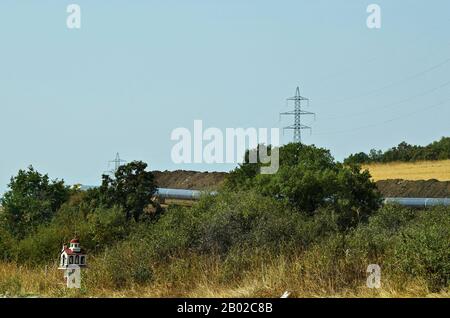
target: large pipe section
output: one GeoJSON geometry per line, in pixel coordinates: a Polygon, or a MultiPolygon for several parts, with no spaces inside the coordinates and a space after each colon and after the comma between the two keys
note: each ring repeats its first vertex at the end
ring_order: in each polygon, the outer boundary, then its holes
{"type": "Polygon", "coordinates": [[[384,200],[384,204],[396,204],[407,207],[422,208],[432,207],[437,206],[450,206],[450,198],[403,198],[397,197],[399,198],[385,198],[384,200]]]}
{"type": "MultiPolygon", "coordinates": [[[[414,198],[392,197],[388,197],[383,200],[383,204],[396,204],[407,207],[422,208],[437,206],[450,206],[450,198],[414,198]]],[[[190,200],[199,200],[201,196],[207,194],[211,195],[215,195],[218,193],[215,191],[211,192],[196,190],[181,189],[161,188],[156,189],[155,196],[161,199],[167,199],[190,200]]],[[[81,186],[81,190],[86,190],[95,187],[89,186],[81,186]]]]}
{"type": "MultiPolygon", "coordinates": [[[[207,193],[207,192],[196,190],[177,189],[163,188],[158,188],[155,193],[155,196],[161,199],[168,199],[189,200],[199,200],[202,195],[207,193]]],[[[209,192],[209,194],[214,195],[217,193],[215,192],[209,192]]]]}
{"type": "MultiPolygon", "coordinates": [[[[197,190],[182,189],[162,188],[157,188],[153,196],[163,199],[167,199],[190,200],[199,200],[203,194],[207,194],[214,195],[218,193],[214,191],[210,192],[197,190]]],[[[80,185],[79,188],[84,191],[97,188],[97,186],[80,185]]]]}
{"type": "MultiPolygon", "coordinates": [[[[396,204],[407,207],[422,208],[432,207],[437,206],[450,206],[450,198],[410,198],[393,197],[389,198],[385,198],[383,201],[384,204],[396,204]]],[[[165,188],[158,188],[157,193],[156,191],[155,196],[164,199],[194,200],[198,200],[201,196],[205,194],[216,195],[218,192],[207,192],[196,190],[175,189],[165,188]]]]}

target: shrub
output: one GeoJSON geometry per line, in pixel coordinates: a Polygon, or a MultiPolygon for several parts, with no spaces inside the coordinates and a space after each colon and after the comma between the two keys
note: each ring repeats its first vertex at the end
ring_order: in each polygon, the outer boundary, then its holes
{"type": "Polygon", "coordinates": [[[128,223],[122,209],[116,206],[109,209],[101,208],[96,209],[95,211],[87,216],[87,221],[89,229],[88,231],[90,240],[92,240],[93,248],[97,250],[121,240],[126,237],[132,224],[128,223]]]}
{"type": "Polygon", "coordinates": [[[34,232],[23,239],[17,242],[13,250],[15,259],[20,263],[33,264],[33,265],[53,262],[57,262],[59,253],[63,243],[66,243],[75,236],[81,237],[83,247],[88,251],[92,253],[103,249],[126,237],[129,233],[133,225],[126,221],[123,211],[117,207],[109,208],[99,208],[84,216],[84,211],[77,205],[66,204],[60,210],[52,221],[48,224],[39,226],[34,232]]]}
{"type": "Polygon", "coordinates": [[[215,199],[215,204],[211,206],[207,212],[202,215],[201,225],[199,229],[199,249],[205,251],[213,251],[221,253],[226,253],[235,246],[246,246],[250,249],[261,248],[276,253],[281,252],[281,249],[304,250],[311,244],[325,238],[331,233],[337,231],[337,224],[331,209],[322,208],[312,217],[293,212],[288,205],[272,198],[264,196],[253,191],[244,191],[242,192],[224,192],[215,199]]]}
{"type": "Polygon", "coordinates": [[[421,278],[426,281],[430,290],[438,291],[449,286],[450,280],[450,216],[448,208],[440,207],[428,210],[414,210],[393,205],[384,207],[371,217],[368,224],[361,225],[346,238],[342,248],[348,257],[366,260],[366,265],[373,263],[380,265],[384,270],[404,279],[414,279],[421,278]]]}
{"type": "Polygon", "coordinates": [[[17,242],[16,240],[0,221],[0,260],[9,260],[12,258],[14,247],[16,246],[17,242]]]}
{"type": "Polygon", "coordinates": [[[67,228],[59,228],[53,224],[46,226],[41,226],[31,235],[19,241],[15,250],[15,257],[18,262],[24,264],[33,264],[31,265],[45,264],[50,262],[55,263],[58,261],[62,245],[66,238],[70,237],[71,233],[67,228]]]}
{"type": "Polygon", "coordinates": [[[222,194],[216,198],[214,203],[207,212],[201,215],[199,230],[199,246],[200,250],[209,251],[216,251],[220,253],[226,253],[232,246],[241,244],[258,245],[266,244],[268,248],[274,245],[280,244],[290,236],[294,230],[294,224],[285,227],[277,227],[276,218],[282,223],[287,217],[293,221],[294,217],[290,217],[290,213],[286,213],[286,207],[273,199],[259,195],[251,191],[236,193],[228,192],[222,194]],[[267,226],[269,222],[272,226],[267,226]]]}
{"type": "Polygon", "coordinates": [[[392,263],[397,264],[397,271],[408,274],[412,277],[424,277],[431,291],[437,291],[450,286],[450,218],[449,209],[443,207],[427,211],[422,211],[415,221],[402,231],[394,247],[395,253],[392,263]]]}
{"type": "Polygon", "coordinates": [[[383,207],[370,218],[368,224],[362,224],[357,228],[347,237],[346,248],[351,253],[364,255],[368,262],[381,264],[384,259],[388,258],[388,255],[393,253],[392,247],[398,239],[398,236],[401,230],[417,217],[417,211],[394,205],[389,205],[383,207]]]}
{"type": "Polygon", "coordinates": [[[96,260],[102,264],[102,270],[107,273],[107,278],[112,285],[117,288],[123,288],[132,284],[141,284],[151,282],[153,279],[153,274],[152,265],[154,261],[154,258],[151,252],[151,248],[148,248],[149,243],[145,241],[137,242],[133,240],[126,240],[111,246],[105,251],[100,259],[96,260]]]}

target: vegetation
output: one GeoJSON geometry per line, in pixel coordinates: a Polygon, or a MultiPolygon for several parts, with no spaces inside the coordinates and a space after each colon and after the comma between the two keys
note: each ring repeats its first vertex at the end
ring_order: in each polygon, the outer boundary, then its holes
{"type": "Polygon", "coordinates": [[[26,170],[20,170],[17,176],[13,177],[9,185],[10,190],[6,192],[1,200],[1,204],[4,210],[3,215],[4,226],[8,229],[11,234],[18,237],[22,237],[34,229],[40,224],[44,224],[50,221],[60,207],[69,197],[69,189],[65,186],[63,181],[53,180],[51,181],[47,175],[43,175],[36,171],[31,166],[26,170]]]}
{"type": "Polygon", "coordinates": [[[258,165],[243,164],[233,172],[217,196],[205,196],[191,207],[173,205],[163,211],[148,213],[153,191],[144,191],[147,185],[152,186],[152,177],[145,169],[145,164],[135,163],[123,167],[114,179],[103,177],[103,187],[85,192],[73,191],[49,221],[32,227],[23,238],[15,234],[4,217],[0,227],[0,250],[3,261],[0,265],[0,294],[12,295],[83,296],[220,296],[263,296],[278,297],[287,289],[293,296],[404,296],[449,295],[450,279],[450,209],[442,207],[420,211],[393,206],[379,207],[379,198],[367,172],[362,172],[356,167],[346,167],[335,162],[328,151],[311,146],[288,145],[279,149],[281,157],[279,176],[264,176],[259,174],[258,165]],[[75,231],[88,252],[89,268],[83,270],[82,288],[76,291],[65,289],[61,271],[56,270],[61,243],[71,238],[75,231]],[[373,290],[366,287],[367,269],[368,264],[379,264],[382,269],[382,289],[373,290]]]}
{"type": "Polygon", "coordinates": [[[442,137],[441,141],[436,141],[426,146],[419,146],[411,145],[405,142],[400,143],[397,147],[394,147],[384,152],[373,149],[367,154],[363,152],[351,155],[343,162],[346,164],[354,164],[383,163],[394,162],[398,161],[405,162],[412,162],[426,160],[445,160],[450,159],[450,137],[442,137]]]}
{"type": "Polygon", "coordinates": [[[229,189],[255,189],[263,195],[279,198],[289,204],[293,209],[310,215],[316,213],[320,207],[329,207],[337,216],[337,221],[341,229],[345,230],[367,219],[368,216],[379,208],[381,201],[375,185],[370,179],[368,171],[361,171],[359,167],[355,165],[345,166],[335,161],[328,150],[296,143],[292,143],[279,148],[280,166],[277,174],[259,174],[259,164],[248,163],[251,154],[247,150],[246,161],[230,173],[224,185],[229,189]]]}
{"type": "Polygon", "coordinates": [[[146,207],[153,203],[151,199],[156,189],[156,185],[153,173],[146,171],[147,164],[139,161],[135,161],[126,165],[120,166],[116,172],[114,179],[107,175],[103,175],[102,185],[98,190],[98,199],[102,205],[110,207],[116,205],[120,206],[125,210],[127,220],[133,218],[136,222],[142,217],[146,207]]]}
{"type": "MultiPolygon", "coordinates": [[[[78,291],[66,290],[62,278],[62,273],[56,269],[55,261],[48,260],[49,270],[44,273],[44,266],[31,266],[19,261],[2,264],[0,272],[0,293],[14,295],[38,294],[53,296],[263,296],[277,297],[288,289],[294,296],[424,296],[437,293],[442,296],[449,295],[449,209],[437,208],[421,212],[390,206],[382,208],[370,217],[367,223],[361,224],[344,236],[335,223],[332,214],[323,211],[310,217],[289,211],[274,200],[252,193],[228,194],[215,198],[205,198],[191,209],[183,207],[171,207],[157,222],[137,225],[125,239],[106,242],[107,251],[89,249],[89,268],[83,271],[82,289],[78,291]],[[367,264],[379,264],[382,269],[382,287],[379,291],[366,288],[367,264]],[[206,207],[209,214],[202,213],[206,207]],[[217,216],[208,220],[211,215],[217,216]]],[[[91,244],[88,238],[85,244],[91,244]]]]}

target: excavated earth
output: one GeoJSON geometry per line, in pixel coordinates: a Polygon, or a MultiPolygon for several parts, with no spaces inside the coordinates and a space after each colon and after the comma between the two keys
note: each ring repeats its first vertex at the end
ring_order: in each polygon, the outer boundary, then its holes
{"type": "Polygon", "coordinates": [[[450,181],[440,181],[432,179],[433,180],[421,180],[417,181],[401,180],[381,180],[376,183],[378,188],[384,197],[412,197],[435,198],[450,198],[450,181]]]}
{"type": "Polygon", "coordinates": [[[155,176],[158,187],[166,188],[183,189],[208,190],[217,190],[221,185],[226,177],[227,173],[223,172],[203,172],[183,170],[169,171],[153,171],[155,176]]]}
{"type": "MultiPolygon", "coordinates": [[[[399,180],[382,180],[376,182],[377,187],[384,197],[416,197],[439,198],[450,198],[450,181],[443,182],[436,180],[411,181],[405,180],[399,180]]],[[[221,185],[226,177],[227,173],[223,172],[202,172],[194,171],[178,170],[176,171],[154,171],[155,176],[159,187],[182,189],[211,190],[217,190],[221,185]]]]}

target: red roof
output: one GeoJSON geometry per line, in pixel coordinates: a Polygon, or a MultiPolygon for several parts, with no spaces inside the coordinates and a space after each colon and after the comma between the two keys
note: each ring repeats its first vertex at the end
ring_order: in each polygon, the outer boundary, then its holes
{"type": "Polygon", "coordinates": [[[71,240],[70,243],[79,243],[79,240],[76,238],[75,238],[71,240]]]}
{"type": "Polygon", "coordinates": [[[71,249],[67,248],[65,248],[63,252],[65,252],[69,255],[85,254],[84,251],[85,250],[82,250],[79,252],[72,251],[71,249]]]}

